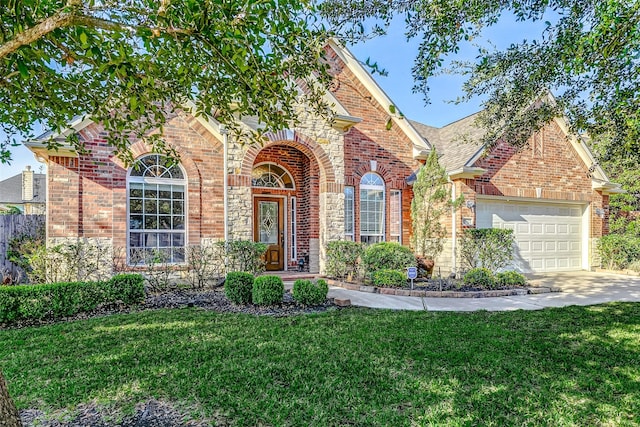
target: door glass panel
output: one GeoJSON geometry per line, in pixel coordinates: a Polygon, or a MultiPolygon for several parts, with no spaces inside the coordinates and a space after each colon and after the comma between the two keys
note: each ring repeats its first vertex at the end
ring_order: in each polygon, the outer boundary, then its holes
{"type": "Polygon", "coordinates": [[[264,201],[259,201],[259,216],[258,220],[259,224],[259,234],[261,243],[272,244],[278,244],[278,202],[264,201]]]}

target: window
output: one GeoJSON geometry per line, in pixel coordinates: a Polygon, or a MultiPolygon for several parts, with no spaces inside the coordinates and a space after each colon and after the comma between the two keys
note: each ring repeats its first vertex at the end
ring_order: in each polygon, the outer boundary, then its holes
{"type": "Polygon", "coordinates": [[[384,183],[381,177],[374,173],[367,173],[362,178],[360,184],[360,238],[362,243],[375,243],[384,241],[384,230],[385,218],[384,214],[385,208],[385,190],[384,183]]]}
{"type": "Polygon", "coordinates": [[[296,198],[292,196],[291,201],[291,259],[297,262],[297,247],[296,236],[297,232],[296,225],[296,198]]]}
{"type": "Polygon", "coordinates": [[[286,170],[275,164],[265,163],[254,167],[252,174],[252,186],[255,187],[271,188],[292,189],[294,188],[294,182],[290,175],[286,170]]]}
{"type": "Polygon", "coordinates": [[[157,154],[152,154],[139,159],[130,170],[127,182],[128,188],[128,260],[131,265],[143,264],[150,258],[169,263],[185,263],[185,207],[186,182],[184,174],[180,166],[171,163],[168,158],[157,154]]]}
{"type": "Polygon", "coordinates": [[[402,231],[402,205],[401,190],[390,190],[390,241],[402,243],[401,239],[402,231]]]}
{"type": "Polygon", "coordinates": [[[344,191],[345,195],[344,209],[345,231],[345,239],[353,241],[354,239],[354,205],[355,201],[354,192],[354,187],[347,186],[344,191]]]}

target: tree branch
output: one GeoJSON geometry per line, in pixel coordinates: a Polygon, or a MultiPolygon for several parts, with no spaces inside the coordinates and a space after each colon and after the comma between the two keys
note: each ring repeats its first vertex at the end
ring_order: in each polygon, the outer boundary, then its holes
{"type": "MultiPolygon", "coordinates": [[[[127,29],[131,31],[135,31],[136,27],[128,26],[124,24],[84,14],[79,14],[76,9],[69,9],[67,6],[66,10],[61,10],[34,26],[18,34],[16,37],[0,46],[0,60],[13,53],[23,46],[29,45],[40,39],[51,32],[59,28],[75,26],[79,25],[89,27],[99,28],[112,31],[127,29]]],[[[141,26],[138,28],[145,28],[151,31],[156,36],[161,33],[189,35],[193,34],[193,30],[169,27],[147,27],[141,26]]]]}

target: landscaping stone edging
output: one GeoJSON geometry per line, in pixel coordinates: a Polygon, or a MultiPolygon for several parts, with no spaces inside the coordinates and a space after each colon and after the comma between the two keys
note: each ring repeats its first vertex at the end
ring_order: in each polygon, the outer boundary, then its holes
{"type": "Polygon", "coordinates": [[[471,291],[437,291],[415,290],[391,288],[385,288],[347,283],[331,279],[325,279],[329,285],[344,288],[342,289],[371,293],[376,293],[384,295],[406,296],[436,298],[476,298],[499,297],[532,294],[538,294],[554,292],[560,292],[562,289],[555,287],[533,287],[513,289],[499,290],[471,291]]]}

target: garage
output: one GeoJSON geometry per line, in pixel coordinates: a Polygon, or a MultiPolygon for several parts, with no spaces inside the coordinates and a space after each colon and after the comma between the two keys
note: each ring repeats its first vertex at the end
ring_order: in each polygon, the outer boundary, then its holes
{"type": "Polygon", "coordinates": [[[477,228],[497,228],[514,230],[517,246],[512,267],[518,271],[526,273],[553,272],[562,271],[581,270],[583,265],[583,249],[584,245],[583,230],[583,219],[584,205],[531,202],[519,202],[500,200],[478,199],[476,218],[477,228]]]}

